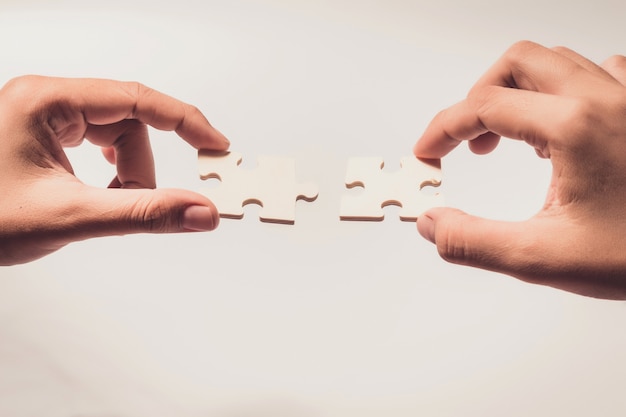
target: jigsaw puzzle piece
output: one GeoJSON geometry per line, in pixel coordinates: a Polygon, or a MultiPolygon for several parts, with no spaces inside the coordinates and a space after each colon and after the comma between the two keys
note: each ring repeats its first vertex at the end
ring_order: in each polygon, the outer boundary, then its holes
{"type": "MultiPolygon", "coordinates": [[[[242,156],[234,152],[216,152],[205,150],[200,150],[198,154],[198,163],[201,180],[215,179],[219,180],[221,184],[235,184],[241,180],[241,175],[237,173],[238,168],[242,161],[242,156]]],[[[221,185],[218,188],[201,190],[201,193],[207,196],[216,206],[221,217],[225,218],[242,219],[244,214],[243,209],[243,205],[254,202],[254,200],[246,198],[246,188],[234,187],[229,188],[221,185]]]]}
{"type": "Polygon", "coordinates": [[[384,161],[380,158],[370,158],[366,157],[349,159],[345,184],[347,188],[363,187],[362,193],[355,195],[346,195],[342,197],[340,212],[340,220],[380,221],[384,219],[384,213],[383,208],[390,205],[400,206],[399,216],[402,221],[415,221],[417,217],[429,208],[443,205],[443,199],[440,194],[430,195],[423,193],[421,189],[427,186],[439,186],[441,182],[441,171],[439,166],[421,161],[413,156],[408,156],[401,159],[400,165],[401,169],[394,172],[385,172],[384,167],[384,161]]]}
{"type": "Polygon", "coordinates": [[[217,152],[205,150],[200,150],[198,154],[200,177],[204,180],[212,178],[220,180],[221,185],[214,189],[206,189],[201,192],[214,202],[219,212],[221,217],[239,219],[243,218],[243,207],[248,204],[257,204],[261,206],[259,217],[262,221],[280,223],[291,224],[295,223],[295,204],[297,200],[314,201],[318,196],[318,187],[312,183],[296,183],[295,162],[292,158],[270,156],[258,157],[257,162],[257,168],[253,170],[242,169],[239,165],[242,161],[242,156],[234,152],[217,152]]]}

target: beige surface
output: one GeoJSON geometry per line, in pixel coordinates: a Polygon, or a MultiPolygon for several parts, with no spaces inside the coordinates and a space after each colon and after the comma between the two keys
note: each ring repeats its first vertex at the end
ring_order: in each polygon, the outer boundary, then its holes
{"type": "MultiPolygon", "coordinates": [[[[385,416],[623,416],[626,411],[626,331],[624,303],[596,301],[522,283],[500,275],[449,265],[440,260],[432,246],[419,237],[413,224],[397,221],[397,208],[389,207],[384,223],[339,222],[338,213],[347,157],[374,155],[393,161],[406,154],[435,112],[463,97],[476,78],[513,42],[526,37],[549,45],[565,44],[598,61],[614,53],[626,53],[626,3],[619,1],[573,2],[354,1],[275,1],[138,2],[110,0],[97,5],[82,1],[0,2],[0,80],[26,73],[138,80],[198,106],[233,142],[233,148],[251,158],[263,153],[294,155],[302,178],[315,178],[321,193],[316,203],[298,203],[296,226],[259,223],[257,206],[248,206],[243,220],[226,220],[211,234],[118,237],[77,243],[30,265],[0,269],[0,416],[216,416],[220,417],[385,416]]],[[[508,220],[523,220],[541,207],[550,167],[523,144],[508,141],[491,156],[478,157],[461,148],[443,161],[445,203],[479,215],[508,220]]],[[[199,189],[195,151],[172,134],[152,131],[160,186],[199,189]]],[[[106,185],[114,174],[97,150],[87,145],[67,151],[79,177],[89,184],[106,185]]]]}

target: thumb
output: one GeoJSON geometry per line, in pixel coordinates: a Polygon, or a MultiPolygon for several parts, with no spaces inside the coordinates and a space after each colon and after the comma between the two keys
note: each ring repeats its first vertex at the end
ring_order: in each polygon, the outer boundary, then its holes
{"type": "Polygon", "coordinates": [[[81,215],[75,220],[86,235],[85,238],[109,235],[121,235],[133,233],[167,233],[214,230],[219,225],[219,215],[217,209],[210,200],[199,194],[189,191],[177,189],[104,189],[87,187],[85,191],[81,193],[81,215]]]}
{"type": "Polygon", "coordinates": [[[69,181],[60,180],[28,182],[12,190],[15,196],[12,201],[1,201],[3,215],[0,219],[0,265],[11,265],[32,261],[55,251],[72,242],[97,237],[146,232],[159,233],[212,230],[219,224],[219,217],[216,208],[206,197],[189,191],[173,189],[103,189],[87,186],[68,175],[69,181]]]}
{"type": "Polygon", "coordinates": [[[532,239],[523,223],[497,221],[489,220],[474,216],[453,208],[435,208],[424,213],[417,219],[417,227],[420,234],[425,238],[435,244],[441,257],[446,260],[453,263],[477,267],[499,272],[510,273],[528,267],[528,260],[533,255],[527,251],[534,246],[528,244],[532,239]]]}

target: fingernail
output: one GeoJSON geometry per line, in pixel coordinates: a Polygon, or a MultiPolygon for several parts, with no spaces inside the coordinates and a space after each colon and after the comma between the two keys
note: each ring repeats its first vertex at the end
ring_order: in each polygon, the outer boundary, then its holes
{"type": "Polygon", "coordinates": [[[435,238],[435,224],[433,219],[426,215],[422,215],[424,216],[419,217],[417,223],[418,232],[426,239],[432,243],[436,243],[435,238]]]}
{"type": "Polygon", "coordinates": [[[196,231],[210,231],[215,229],[218,225],[219,221],[219,217],[216,211],[210,207],[195,205],[189,207],[184,211],[182,221],[182,226],[184,229],[196,231]]]}

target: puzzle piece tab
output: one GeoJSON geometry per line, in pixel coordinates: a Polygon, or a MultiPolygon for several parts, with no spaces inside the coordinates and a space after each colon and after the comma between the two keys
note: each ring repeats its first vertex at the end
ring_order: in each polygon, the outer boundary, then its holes
{"type": "Polygon", "coordinates": [[[390,205],[396,205],[401,207],[399,214],[401,221],[415,221],[417,217],[429,208],[443,205],[443,199],[440,194],[428,195],[420,190],[426,186],[439,186],[441,182],[441,171],[440,166],[431,165],[412,156],[402,157],[400,165],[401,169],[394,172],[387,172],[383,171],[384,163],[381,158],[352,158],[348,160],[347,174],[345,183],[347,188],[364,187],[360,194],[343,196],[340,209],[340,220],[380,221],[384,219],[383,207],[390,205]]]}
{"type": "Polygon", "coordinates": [[[258,165],[255,170],[249,170],[239,167],[243,156],[234,152],[218,152],[206,150],[199,150],[198,155],[200,178],[204,180],[214,178],[220,180],[221,184],[216,188],[210,188],[200,191],[205,195],[216,205],[221,217],[239,219],[243,218],[243,206],[253,203],[258,204],[262,207],[260,211],[260,220],[267,222],[293,224],[295,220],[295,205],[297,200],[314,201],[318,195],[318,187],[312,183],[297,183],[295,173],[295,162],[293,158],[266,156],[257,158],[258,165]]]}

